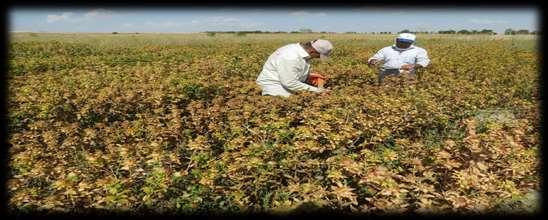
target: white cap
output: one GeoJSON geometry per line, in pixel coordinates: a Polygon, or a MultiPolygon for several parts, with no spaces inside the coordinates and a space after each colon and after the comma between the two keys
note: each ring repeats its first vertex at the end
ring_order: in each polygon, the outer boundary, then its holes
{"type": "Polygon", "coordinates": [[[404,42],[411,43],[415,42],[416,36],[414,34],[408,33],[402,33],[397,36],[396,40],[400,40],[404,42]]]}
{"type": "Polygon", "coordinates": [[[333,46],[329,41],[321,39],[316,39],[318,40],[311,41],[311,44],[314,49],[319,53],[320,53],[320,57],[321,59],[325,59],[328,58],[333,48],[333,46]]]}

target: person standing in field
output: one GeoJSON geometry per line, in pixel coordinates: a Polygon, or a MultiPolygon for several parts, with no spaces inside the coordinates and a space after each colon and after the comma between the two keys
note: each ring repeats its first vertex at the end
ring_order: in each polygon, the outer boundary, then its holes
{"type": "Polygon", "coordinates": [[[295,43],[284,46],[278,49],[272,54],[269,57],[265,63],[261,72],[255,82],[262,88],[262,95],[281,96],[288,97],[298,91],[309,91],[323,94],[327,94],[331,91],[326,89],[321,85],[314,86],[307,83],[311,77],[325,78],[317,73],[310,73],[310,60],[314,58],[320,58],[324,61],[329,56],[334,46],[328,40],[318,39],[304,43],[295,43]]]}
{"type": "Polygon", "coordinates": [[[382,48],[372,57],[368,60],[368,64],[370,67],[377,66],[382,60],[384,63],[380,70],[378,77],[378,81],[379,85],[382,84],[384,77],[391,75],[399,75],[400,73],[404,73],[408,74],[414,78],[416,77],[416,72],[427,66],[430,62],[426,50],[420,47],[414,45],[416,37],[414,34],[408,33],[401,33],[396,37],[394,45],[382,48]]]}

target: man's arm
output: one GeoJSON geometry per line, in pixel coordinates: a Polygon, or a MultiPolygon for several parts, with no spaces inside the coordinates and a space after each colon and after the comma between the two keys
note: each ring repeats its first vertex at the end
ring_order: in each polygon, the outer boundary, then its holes
{"type": "Polygon", "coordinates": [[[416,69],[417,67],[419,68],[428,66],[430,62],[430,59],[428,58],[427,51],[425,50],[419,50],[417,54],[416,61],[416,69]]]}
{"type": "Polygon", "coordinates": [[[382,49],[380,50],[370,58],[368,60],[368,65],[370,66],[378,64],[378,63],[380,60],[384,60],[385,56],[384,54],[384,50],[382,49]]]}
{"type": "Polygon", "coordinates": [[[298,73],[296,67],[298,65],[298,61],[283,59],[281,59],[279,65],[280,69],[279,70],[281,84],[286,88],[291,91],[303,91],[322,92],[323,90],[319,88],[309,85],[298,80],[296,76],[298,73]]]}
{"type": "Polygon", "coordinates": [[[423,78],[423,71],[422,71],[425,67],[429,65],[430,61],[430,60],[428,57],[426,50],[423,49],[418,51],[416,59],[416,65],[414,65],[415,72],[417,76],[417,79],[420,80],[423,78]]]}

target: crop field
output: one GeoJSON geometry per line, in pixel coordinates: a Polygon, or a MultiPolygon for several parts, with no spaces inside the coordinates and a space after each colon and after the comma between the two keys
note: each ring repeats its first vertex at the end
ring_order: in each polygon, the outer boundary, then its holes
{"type": "Polygon", "coordinates": [[[194,214],[252,213],[261,212],[283,214],[298,210],[335,210],[347,213],[533,213],[540,210],[540,110],[538,41],[534,36],[491,36],[417,35],[417,45],[427,50],[432,64],[422,73],[419,83],[411,84],[397,77],[388,78],[384,85],[376,86],[376,70],[366,66],[366,60],[381,48],[393,44],[393,35],[327,34],[215,34],[75,34],[11,33],[9,45],[8,97],[9,141],[8,205],[11,211],[84,212],[92,210],[194,214]],[[269,55],[283,45],[317,38],[329,39],[335,45],[331,59],[325,62],[313,60],[311,69],[329,77],[325,86],[333,90],[329,97],[303,92],[288,98],[261,96],[255,81],[269,55]]]}

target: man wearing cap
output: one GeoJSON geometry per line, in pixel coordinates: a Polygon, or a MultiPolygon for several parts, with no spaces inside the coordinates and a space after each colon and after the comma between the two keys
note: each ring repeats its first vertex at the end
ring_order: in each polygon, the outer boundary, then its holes
{"type": "Polygon", "coordinates": [[[425,49],[413,45],[416,39],[415,35],[408,33],[401,33],[396,37],[394,45],[383,48],[380,50],[372,57],[368,61],[368,66],[376,66],[382,60],[384,63],[379,73],[378,79],[378,83],[381,84],[384,78],[389,75],[397,75],[401,73],[409,73],[413,76],[415,76],[416,71],[427,66],[430,62],[425,49]]]}
{"type": "Polygon", "coordinates": [[[255,82],[262,88],[262,95],[282,96],[287,97],[298,91],[309,91],[317,93],[329,93],[330,90],[310,85],[306,83],[310,74],[310,59],[317,58],[326,59],[333,48],[332,44],[326,40],[318,39],[310,42],[289,44],[278,49],[272,54],[269,57],[265,63],[262,70],[255,82]]]}

